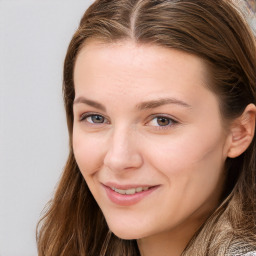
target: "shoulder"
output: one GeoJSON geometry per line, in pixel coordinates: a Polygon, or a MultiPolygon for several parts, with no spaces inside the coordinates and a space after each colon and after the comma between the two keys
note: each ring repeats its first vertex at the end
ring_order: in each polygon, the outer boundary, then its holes
{"type": "Polygon", "coordinates": [[[249,243],[239,240],[237,241],[233,241],[230,246],[227,253],[226,252],[225,256],[256,256],[256,249],[254,244],[253,243],[249,243]]]}
{"type": "Polygon", "coordinates": [[[242,256],[256,256],[256,251],[251,251],[253,252],[249,252],[245,254],[240,255],[242,256]]]}

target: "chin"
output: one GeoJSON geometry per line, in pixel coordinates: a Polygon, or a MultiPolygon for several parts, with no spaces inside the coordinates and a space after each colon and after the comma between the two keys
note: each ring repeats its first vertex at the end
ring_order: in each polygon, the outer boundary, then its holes
{"type": "Polygon", "coordinates": [[[103,212],[106,221],[109,228],[113,234],[114,234],[121,239],[128,240],[133,240],[140,239],[145,237],[150,236],[154,233],[155,229],[155,225],[152,225],[152,223],[151,218],[145,218],[144,214],[139,214],[137,211],[133,210],[127,210],[123,211],[123,209],[118,209],[118,211],[117,212],[113,211],[107,211],[103,212]]]}
{"type": "Polygon", "coordinates": [[[110,226],[110,230],[111,230],[113,234],[115,234],[118,238],[126,240],[133,240],[138,239],[140,238],[138,234],[138,233],[133,230],[125,230],[125,228],[121,229],[123,228],[111,228],[110,226]]]}
{"type": "Polygon", "coordinates": [[[115,232],[111,230],[114,235],[121,239],[126,240],[135,240],[139,239],[138,237],[133,234],[129,234],[124,232],[115,232]]]}
{"type": "Polygon", "coordinates": [[[144,229],[137,226],[128,225],[128,227],[125,225],[120,225],[114,224],[116,225],[109,225],[109,228],[113,234],[115,234],[118,238],[126,240],[135,240],[140,239],[146,236],[147,236],[144,229]]]}

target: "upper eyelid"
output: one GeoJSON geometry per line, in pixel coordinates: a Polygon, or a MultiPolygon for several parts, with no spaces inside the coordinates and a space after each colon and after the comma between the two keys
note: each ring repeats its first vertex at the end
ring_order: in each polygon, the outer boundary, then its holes
{"type": "Polygon", "coordinates": [[[147,122],[148,122],[154,119],[155,118],[159,118],[157,117],[162,118],[160,117],[166,118],[172,120],[172,121],[177,123],[180,122],[177,118],[172,116],[168,114],[163,114],[157,113],[159,114],[153,114],[149,116],[147,122]]]}
{"type": "Polygon", "coordinates": [[[100,113],[96,112],[90,112],[92,111],[89,112],[84,112],[78,116],[81,117],[87,117],[95,115],[97,115],[101,116],[105,118],[109,118],[104,115],[100,113]]]}

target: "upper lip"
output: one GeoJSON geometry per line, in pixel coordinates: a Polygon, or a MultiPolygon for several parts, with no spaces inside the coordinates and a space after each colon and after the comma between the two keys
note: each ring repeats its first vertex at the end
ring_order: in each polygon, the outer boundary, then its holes
{"type": "Polygon", "coordinates": [[[127,184],[123,185],[111,182],[106,182],[108,183],[102,183],[103,185],[108,187],[113,188],[124,190],[135,188],[136,188],[143,187],[141,188],[150,187],[154,187],[158,185],[141,184],[127,184]]]}

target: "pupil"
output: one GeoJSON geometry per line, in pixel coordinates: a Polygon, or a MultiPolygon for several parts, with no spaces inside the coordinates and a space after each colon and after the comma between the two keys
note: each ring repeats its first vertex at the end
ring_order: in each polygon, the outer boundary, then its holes
{"type": "Polygon", "coordinates": [[[169,119],[161,117],[160,119],[159,117],[157,121],[158,125],[163,126],[165,126],[169,124],[170,123],[169,119]]]}
{"type": "Polygon", "coordinates": [[[98,115],[95,115],[91,117],[93,122],[96,123],[103,123],[104,121],[103,117],[98,115]]]}

